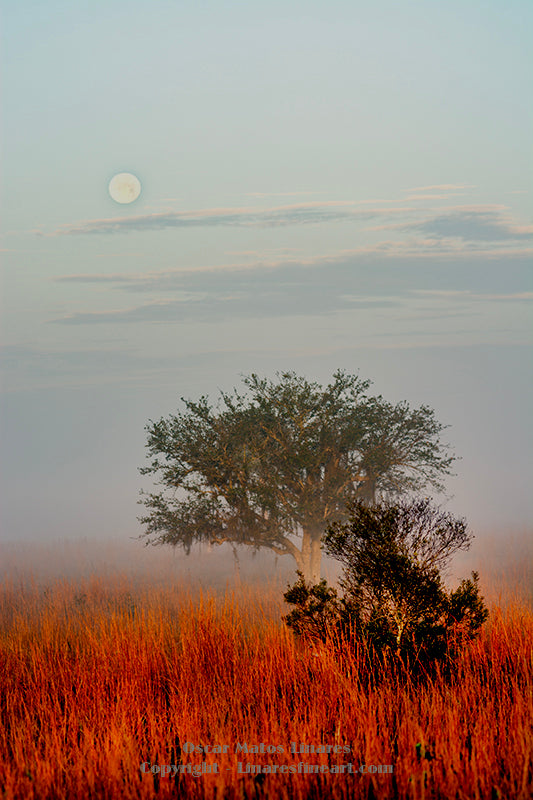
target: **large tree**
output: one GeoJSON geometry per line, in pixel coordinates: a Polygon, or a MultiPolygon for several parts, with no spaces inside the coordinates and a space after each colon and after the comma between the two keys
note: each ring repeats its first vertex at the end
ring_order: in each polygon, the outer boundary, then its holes
{"type": "Polygon", "coordinates": [[[439,492],[455,458],[438,439],[444,427],[436,421],[433,410],[424,405],[412,411],[405,402],[394,405],[367,394],[370,382],[338,370],[326,388],[289,372],[278,374],[276,380],[261,379],[255,373],[242,379],[248,392],[222,393],[215,408],[204,395],[196,402],[182,398],[186,410],[146,425],[151,463],[140,472],[154,477],[161,491],[141,494],[149,514],[141,518],[149,543],[181,545],[188,551],[193,541],[226,542],[269,548],[278,554],[291,554],[306,578],[316,581],[320,578],[321,537],[328,524],[346,519],[348,505],[359,498],[368,504],[383,496],[390,496],[431,486],[439,492]]]}

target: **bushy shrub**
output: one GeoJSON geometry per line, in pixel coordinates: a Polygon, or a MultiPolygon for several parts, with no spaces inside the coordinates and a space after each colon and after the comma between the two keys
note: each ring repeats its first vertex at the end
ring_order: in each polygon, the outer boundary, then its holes
{"type": "Polygon", "coordinates": [[[471,539],[465,522],[433,506],[428,499],[369,505],[357,500],[351,507],[348,523],[330,525],[323,539],[324,550],[345,565],[340,583],[341,595],[324,580],[313,586],[299,573],[299,580],[284,593],[285,600],[295,607],[284,619],[289,627],[301,637],[324,641],[336,635],[361,638],[376,653],[391,654],[407,665],[423,664],[455,655],[462,646],[476,636],[489,614],[479,593],[478,575],[475,571],[453,591],[447,591],[441,574],[455,551],[469,548],[471,539]]]}

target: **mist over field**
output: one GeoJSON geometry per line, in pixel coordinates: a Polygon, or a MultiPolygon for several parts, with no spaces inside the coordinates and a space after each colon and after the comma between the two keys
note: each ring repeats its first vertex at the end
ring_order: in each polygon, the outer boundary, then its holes
{"type": "MultiPolygon", "coordinates": [[[[0,544],[0,579],[15,586],[34,585],[42,589],[59,581],[80,582],[94,578],[111,585],[121,584],[134,590],[166,587],[190,591],[193,596],[200,591],[217,594],[233,593],[251,587],[260,594],[276,594],[284,613],[282,595],[289,583],[294,583],[296,564],[287,556],[276,556],[267,550],[253,552],[250,547],[242,546],[233,551],[230,545],[195,545],[187,556],[181,548],[166,546],[145,546],[141,540],[111,538],[98,540],[78,538],[4,543],[0,544]]],[[[446,572],[447,583],[453,588],[473,570],[480,572],[481,591],[489,602],[507,602],[514,599],[533,605],[533,531],[518,527],[502,531],[477,531],[470,550],[456,554],[446,572]]],[[[323,556],[322,575],[333,585],[339,578],[343,569],[336,560],[323,556]]]]}

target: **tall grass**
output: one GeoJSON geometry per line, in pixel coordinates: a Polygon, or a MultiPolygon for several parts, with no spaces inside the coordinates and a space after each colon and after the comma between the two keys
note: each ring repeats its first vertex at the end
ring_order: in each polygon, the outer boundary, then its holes
{"type": "Polygon", "coordinates": [[[91,798],[259,798],[465,798],[529,798],[533,794],[531,677],[532,673],[533,612],[525,604],[494,605],[483,632],[446,675],[439,673],[416,685],[390,671],[368,680],[372,667],[362,649],[312,649],[296,644],[281,621],[281,590],[264,595],[243,588],[236,594],[217,597],[174,589],[137,587],[118,581],[92,579],[76,584],[58,581],[49,588],[5,584],[0,594],[0,715],[0,796],[5,799],[72,800],[91,798]],[[237,774],[238,764],[353,764],[354,774],[237,774]],[[218,764],[218,774],[165,776],[140,771],[140,764],[200,764],[218,764]],[[291,754],[290,742],[349,746],[349,754],[291,754]],[[241,755],[234,753],[236,743],[281,745],[285,752],[241,755]],[[226,754],[189,755],[183,750],[186,742],[204,745],[229,745],[226,754]],[[368,772],[369,765],[393,765],[393,774],[368,772]]]}

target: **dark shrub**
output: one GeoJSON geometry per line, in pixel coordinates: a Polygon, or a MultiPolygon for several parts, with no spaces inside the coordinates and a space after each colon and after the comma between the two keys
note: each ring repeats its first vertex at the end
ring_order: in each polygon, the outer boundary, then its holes
{"type": "Polygon", "coordinates": [[[455,655],[463,645],[477,635],[488,614],[478,588],[478,574],[474,572],[455,591],[447,592],[441,573],[455,551],[469,548],[472,537],[467,533],[466,522],[440,510],[426,499],[406,502],[366,505],[359,500],[350,507],[350,518],[346,524],[337,523],[329,526],[323,539],[324,550],[344,565],[344,573],[340,582],[341,596],[323,580],[315,586],[306,583],[301,572],[298,580],[284,595],[286,601],[296,607],[284,618],[289,627],[301,637],[324,641],[337,635],[361,638],[377,654],[391,654],[407,666],[422,665],[455,655]]]}

